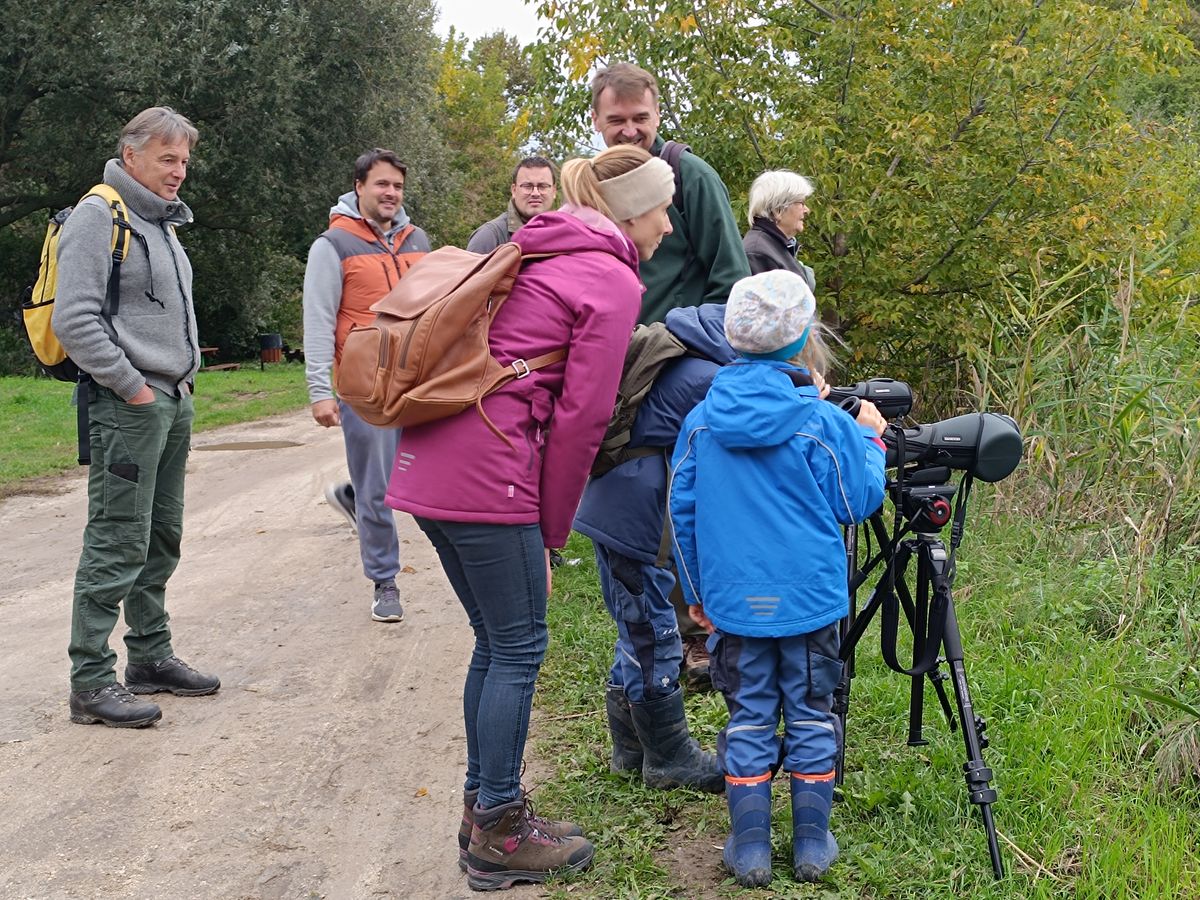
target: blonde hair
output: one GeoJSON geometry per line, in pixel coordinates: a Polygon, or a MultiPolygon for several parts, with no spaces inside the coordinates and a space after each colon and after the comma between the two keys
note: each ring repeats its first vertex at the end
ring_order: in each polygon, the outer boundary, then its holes
{"type": "Polygon", "coordinates": [[[785,361],[792,365],[806,367],[810,372],[817,372],[827,377],[830,368],[836,361],[835,356],[830,346],[832,342],[844,347],[842,341],[822,322],[815,316],[809,326],[809,335],[804,347],[796,354],[785,361]]]}
{"type": "Polygon", "coordinates": [[[615,216],[600,194],[598,183],[628,173],[654,157],[640,146],[631,144],[620,144],[606,149],[591,159],[580,158],[569,160],[563,164],[560,177],[562,190],[565,201],[573,205],[591,207],[610,219],[615,220],[615,216]]]}

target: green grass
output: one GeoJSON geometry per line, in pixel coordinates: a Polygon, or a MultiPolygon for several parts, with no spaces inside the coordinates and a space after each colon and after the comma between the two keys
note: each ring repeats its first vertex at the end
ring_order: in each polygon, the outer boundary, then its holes
{"type": "MultiPolygon", "coordinates": [[[[18,483],[28,479],[57,474],[76,467],[76,424],[71,385],[44,378],[0,377],[0,422],[4,423],[0,446],[0,496],[11,492],[18,483]]],[[[249,421],[301,408],[307,404],[303,365],[298,363],[273,364],[261,371],[252,362],[237,371],[198,372],[196,380],[195,406],[196,410],[195,431],[202,431],[234,423],[249,421]]]]}
{"type": "MultiPolygon", "coordinates": [[[[767,896],[778,897],[1166,898],[1200,896],[1200,772],[1193,771],[1173,788],[1160,788],[1155,754],[1170,738],[1159,715],[1176,714],[1124,689],[1129,684],[1195,697],[1200,690],[1196,653],[1200,630],[1193,587],[1200,579],[1200,559],[1177,559],[1165,584],[1134,625],[1119,624],[1125,577],[1118,566],[1098,566],[1084,556],[1072,563],[1060,535],[1025,520],[994,522],[973,506],[954,590],[975,710],[987,720],[991,745],[984,753],[1000,797],[993,809],[1008,873],[1004,881],[993,880],[981,818],[966,798],[961,737],[947,728],[932,692],[927,692],[924,747],[907,747],[908,680],[889,671],[879,659],[877,621],[860,644],[848,725],[845,800],[835,805],[833,823],[843,854],[823,886],[800,886],[791,881],[786,781],[776,780],[774,878],[767,896]]],[[[603,688],[615,632],[599,594],[589,543],[575,535],[567,553],[583,562],[557,571],[551,610],[551,645],[538,689],[537,747],[554,768],[537,795],[546,814],[578,820],[598,846],[595,867],[572,882],[569,896],[646,898],[764,896],[738,887],[714,867],[728,826],[723,800],[688,791],[650,792],[635,779],[609,774],[603,688]]],[[[727,715],[719,696],[688,697],[693,732],[709,750],[727,715]]]]}

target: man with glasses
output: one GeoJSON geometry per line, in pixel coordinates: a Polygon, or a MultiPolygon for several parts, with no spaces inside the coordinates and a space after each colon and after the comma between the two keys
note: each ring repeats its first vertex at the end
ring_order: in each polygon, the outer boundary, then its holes
{"type": "Polygon", "coordinates": [[[329,212],[329,228],[314,241],[309,253],[303,288],[304,344],[307,383],[314,420],[323,427],[341,426],[350,481],[326,487],[325,499],[357,529],[363,572],[374,584],[371,620],[379,622],[400,622],[403,612],[395,579],[400,569],[398,537],[393,513],[384,500],[400,430],[377,428],[364,421],[335,394],[337,371],[344,342],[353,325],[370,325],[376,316],[369,307],[389,292],[415,261],[431,249],[425,232],[412,224],[403,206],[406,166],[393,151],[376,148],[363,153],[354,163],[353,190],[340,196],[329,212]]]}
{"type": "Polygon", "coordinates": [[[507,209],[504,213],[478,227],[470,237],[466,249],[473,252],[486,253],[511,240],[512,235],[537,214],[553,208],[556,190],[554,165],[548,160],[539,156],[532,156],[521,160],[514,171],[510,188],[511,199],[507,209]]]}

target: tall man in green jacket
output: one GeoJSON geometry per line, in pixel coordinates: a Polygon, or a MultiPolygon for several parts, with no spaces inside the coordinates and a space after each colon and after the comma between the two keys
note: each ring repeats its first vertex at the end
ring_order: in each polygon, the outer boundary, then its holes
{"type": "MultiPolygon", "coordinates": [[[[674,232],[665,238],[652,259],[642,264],[640,271],[645,287],[640,322],[662,321],[669,309],[711,303],[725,303],[734,282],[750,274],[741,236],[733,216],[726,187],[714,169],[696,154],[687,151],[678,159],[683,203],[668,208],[674,232]]],[[[624,143],[636,144],[657,155],[662,155],[664,140],[657,135],[660,122],[658,85],[654,75],[631,63],[617,63],[597,73],[591,84],[593,125],[608,147],[624,143]]]]}
{"type": "MultiPolygon", "coordinates": [[[[664,238],[652,259],[641,264],[640,275],[646,287],[639,321],[645,324],[663,320],[670,309],[712,303],[726,304],[734,282],[751,275],[742,240],[730,206],[727,188],[713,168],[693,152],[684,152],[678,162],[682,202],[667,209],[674,231],[664,238]]],[[[636,144],[661,157],[665,141],[657,135],[661,120],[656,76],[631,63],[618,63],[598,72],[591,83],[593,125],[608,147],[624,143],[636,144]]],[[[691,620],[677,586],[673,596],[684,649],[684,680],[694,689],[710,686],[706,632],[691,620]]]]}

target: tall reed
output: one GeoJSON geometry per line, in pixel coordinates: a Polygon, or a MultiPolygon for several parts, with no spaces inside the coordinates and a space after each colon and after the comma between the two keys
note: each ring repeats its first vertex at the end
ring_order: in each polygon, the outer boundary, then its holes
{"type": "Polygon", "coordinates": [[[1083,267],[1049,278],[1035,264],[1027,274],[1005,280],[997,300],[982,305],[991,322],[989,339],[972,352],[970,375],[981,408],[1008,411],[1022,427],[1027,449],[1023,470],[996,487],[998,502],[1083,539],[1068,543],[1078,552],[1110,556],[1126,574],[1126,624],[1134,618],[1154,583],[1150,568],[1180,548],[1194,547],[1200,536],[1200,352],[1188,311],[1196,299],[1185,292],[1172,308],[1155,310],[1137,303],[1132,264],[1115,272],[1115,285],[1099,284],[1083,267]]]}

